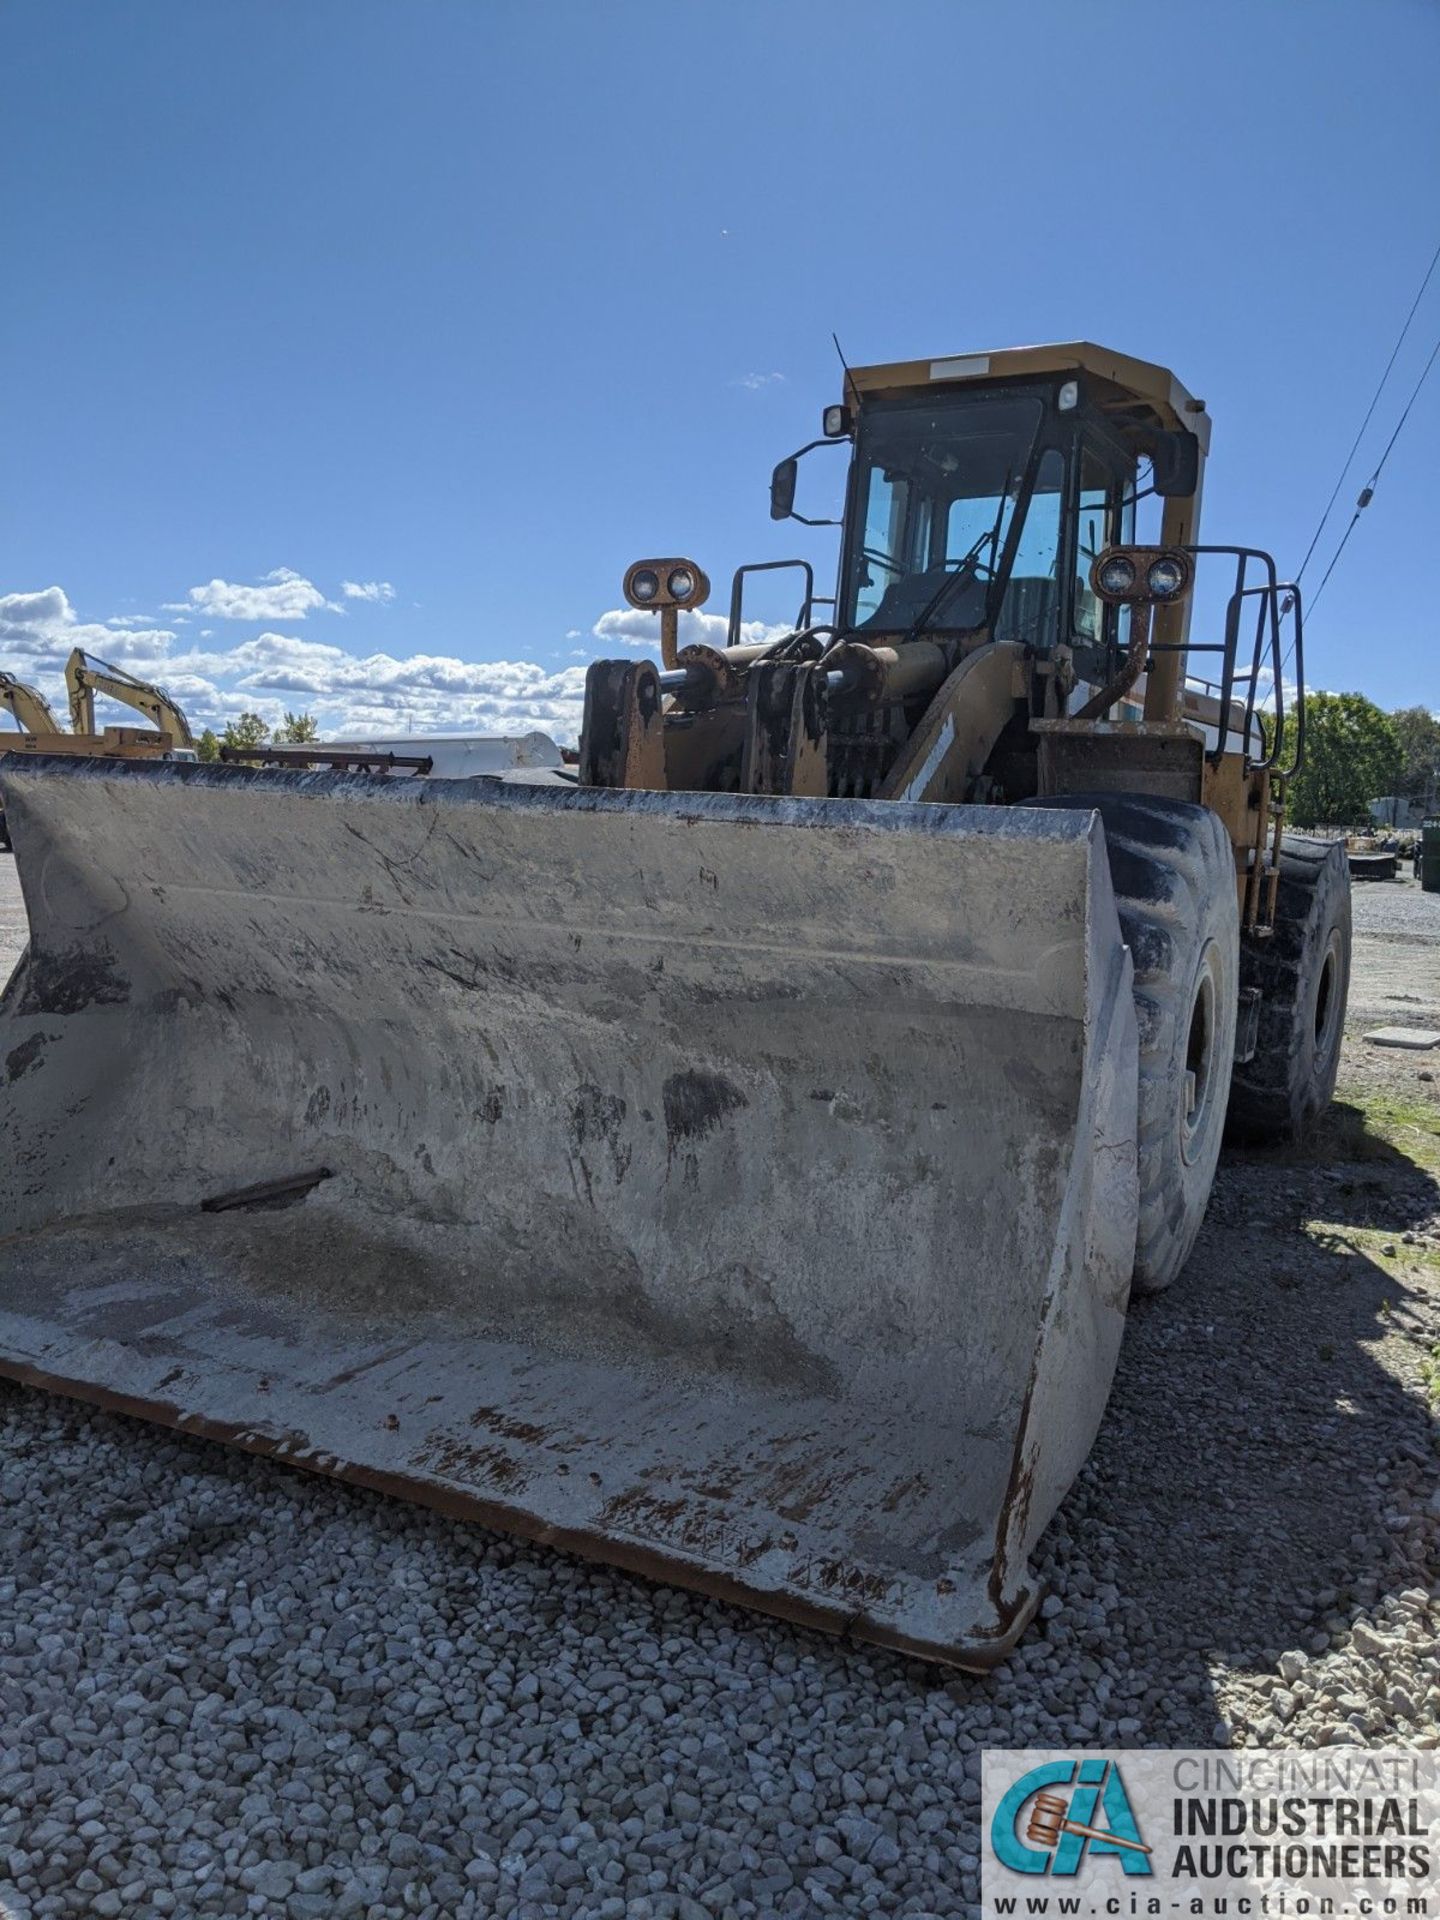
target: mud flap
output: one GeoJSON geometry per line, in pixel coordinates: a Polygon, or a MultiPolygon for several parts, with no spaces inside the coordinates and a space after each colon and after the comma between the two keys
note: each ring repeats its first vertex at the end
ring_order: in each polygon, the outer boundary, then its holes
{"type": "Polygon", "coordinates": [[[1097,819],[1077,813],[704,795],[36,759],[2,778],[33,942],[0,1007],[0,1371],[794,1618],[962,1665],[987,1666],[1015,1641],[1037,1600],[1027,1556],[1093,1440],[1116,1361],[1134,1248],[1136,1035],[1130,983],[1097,819]]]}

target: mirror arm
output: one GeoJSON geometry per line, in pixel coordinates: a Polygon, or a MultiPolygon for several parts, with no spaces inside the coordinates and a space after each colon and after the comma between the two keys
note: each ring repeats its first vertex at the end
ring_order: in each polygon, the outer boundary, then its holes
{"type": "MultiPolygon", "coordinates": [[[[771,498],[771,518],[792,518],[808,526],[843,526],[843,520],[827,519],[810,519],[794,511],[793,504],[793,489],[791,496],[792,503],[785,511],[777,513],[775,506],[774,479],[772,475],[771,498]]],[[[824,446],[849,445],[849,441],[823,437],[807,443],[778,464],[775,470],[776,475],[785,467],[795,468],[801,458],[817,448],[824,446]]]]}

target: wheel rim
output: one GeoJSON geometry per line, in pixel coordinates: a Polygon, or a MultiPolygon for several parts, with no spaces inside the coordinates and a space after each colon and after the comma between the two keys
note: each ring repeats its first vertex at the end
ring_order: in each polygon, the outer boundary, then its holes
{"type": "Polygon", "coordinates": [[[1342,953],[1341,931],[1334,926],[1329,933],[1318,980],[1314,1014],[1314,1055],[1316,1072],[1323,1072],[1334,1050],[1340,1028],[1342,953]]]}
{"type": "Polygon", "coordinates": [[[1181,1098],[1181,1151],[1186,1164],[1191,1164],[1198,1154],[1215,1104],[1218,1026],[1216,1019],[1219,953],[1213,941],[1208,943],[1202,958],[1192,999],[1181,1098]]]}

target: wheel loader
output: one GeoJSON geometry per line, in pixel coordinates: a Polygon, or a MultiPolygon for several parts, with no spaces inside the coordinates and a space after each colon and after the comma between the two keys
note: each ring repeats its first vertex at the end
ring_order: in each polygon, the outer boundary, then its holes
{"type": "Polygon", "coordinates": [[[799,613],[759,641],[744,608],[757,568],[735,575],[726,626],[693,621],[709,583],[689,558],[640,560],[625,575],[629,603],[655,612],[659,660],[599,661],[588,670],[579,764],[464,782],[35,758],[0,771],[33,937],[1,1008],[0,1368],[9,1376],[271,1455],[791,1619],[973,1669],[1003,1658],[1038,1604],[1031,1550],[1084,1459],[1104,1410],[1129,1299],[1179,1278],[1205,1211],[1223,1134],[1293,1138],[1331,1097],[1349,972],[1345,858],[1284,834],[1284,786],[1303,743],[1301,598],[1260,550],[1202,545],[1198,518],[1210,420],[1168,370],[1085,343],[855,368],[815,442],[774,470],[771,515],[795,518],[801,456],[843,457],[847,475],[834,596],[817,600],[810,562],[793,565],[799,613]]]}

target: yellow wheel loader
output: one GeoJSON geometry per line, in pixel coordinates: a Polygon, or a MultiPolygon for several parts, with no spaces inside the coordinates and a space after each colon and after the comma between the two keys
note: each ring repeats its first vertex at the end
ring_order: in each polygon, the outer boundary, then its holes
{"type": "MultiPolygon", "coordinates": [[[[579,764],[463,782],[34,758],[1,771],[33,939],[0,1009],[5,1084],[0,1160],[0,1367],[6,1373],[776,1613],[966,1667],[1003,1657],[1038,1603],[1028,1556],[1089,1449],[1107,1399],[1129,1293],[1175,1280],[1199,1230],[1225,1125],[1270,1136],[1302,1128],[1333,1087],[1350,952],[1344,859],[1283,836],[1287,691],[1301,678],[1300,599],[1263,553],[1198,543],[1205,410],[1159,367],[1081,343],[855,369],[817,440],[849,461],[835,597],[819,604],[804,561],[798,619],[744,644],[747,568],[733,582],[727,645],[680,644],[708,583],[688,559],[639,561],[625,577],[630,602],[656,611],[660,661],[599,662],[589,669],[579,764]],[[1203,633],[1190,640],[1190,609],[1207,575],[1223,576],[1203,633]]],[[[771,514],[794,514],[799,455],[775,469],[771,514]]]]}

